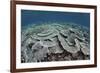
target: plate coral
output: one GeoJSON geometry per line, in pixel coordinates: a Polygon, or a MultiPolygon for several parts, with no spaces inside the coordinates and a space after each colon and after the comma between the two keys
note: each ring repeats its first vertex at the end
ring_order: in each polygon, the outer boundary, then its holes
{"type": "Polygon", "coordinates": [[[21,61],[22,63],[35,62],[41,62],[58,61],[63,61],[80,60],[85,60],[90,59],[90,34],[89,29],[84,26],[78,25],[79,24],[69,23],[47,23],[49,24],[43,23],[45,24],[38,24],[40,25],[34,24],[30,27],[28,27],[25,29],[21,31],[21,61]]]}

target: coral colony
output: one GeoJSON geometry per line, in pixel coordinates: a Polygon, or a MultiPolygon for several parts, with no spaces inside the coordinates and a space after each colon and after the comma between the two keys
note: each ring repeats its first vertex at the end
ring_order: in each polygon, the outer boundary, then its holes
{"type": "Polygon", "coordinates": [[[90,34],[89,29],[88,29],[84,26],[79,25],[72,23],[51,23],[45,24],[47,23],[43,23],[38,25],[35,24],[30,27],[29,27],[21,32],[21,63],[39,62],[43,62],[58,61],[65,61],[82,60],[86,60],[90,59],[90,34]]]}

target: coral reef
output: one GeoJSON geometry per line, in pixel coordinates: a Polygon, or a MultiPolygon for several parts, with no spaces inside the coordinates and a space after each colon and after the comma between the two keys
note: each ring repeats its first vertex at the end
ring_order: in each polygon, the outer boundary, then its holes
{"type": "Polygon", "coordinates": [[[33,62],[40,62],[57,61],[62,61],[79,60],[86,60],[90,58],[90,36],[89,36],[90,34],[88,28],[87,28],[83,26],[71,23],[50,23],[48,24],[43,24],[37,25],[35,24],[30,27],[29,27],[21,32],[21,61],[22,63],[33,62]]]}

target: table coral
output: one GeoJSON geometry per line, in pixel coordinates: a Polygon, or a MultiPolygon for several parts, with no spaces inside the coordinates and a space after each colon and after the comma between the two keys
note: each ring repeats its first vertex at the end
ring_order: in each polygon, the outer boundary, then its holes
{"type": "Polygon", "coordinates": [[[67,60],[65,61],[74,60],[82,60],[89,59],[90,53],[90,49],[89,47],[90,43],[89,38],[90,40],[89,34],[90,36],[89,30],[87,29],[83,26],[75,24],[67,23],[65,24],[61,23],[63,24],[59,23],[61,24],[55,23],[51,23],[49,24],[33,25],[33,26],[26,28],[28,29],[22,30],[21,37],[22,35],[21,40],[21,61],[22,63],[31,62],[39,62],[56,61],[63,61],[67,60]]]}

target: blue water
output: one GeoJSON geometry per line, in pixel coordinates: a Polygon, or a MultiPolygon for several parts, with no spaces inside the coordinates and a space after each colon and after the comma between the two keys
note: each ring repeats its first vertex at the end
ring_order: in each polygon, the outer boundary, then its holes
{"type": "Polygon", "coordinates": [[[22,27],[27,26],[34,24],[37,24],[49,22],[59,22],[57,23],[62,22],[66,22],[71,23],[69,22],[79,24],[85,26],[89,28],[90,26],[90,13],[86,13],[72,12],[64,12],[50,11],[43,11],[29,10],[21,10],[21,25],[22,27]]]}

